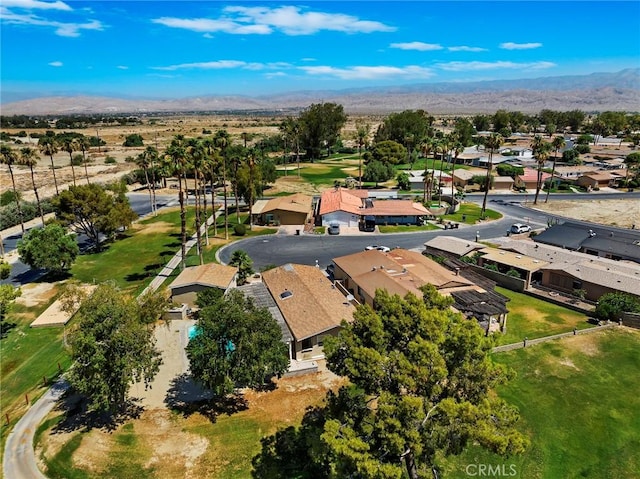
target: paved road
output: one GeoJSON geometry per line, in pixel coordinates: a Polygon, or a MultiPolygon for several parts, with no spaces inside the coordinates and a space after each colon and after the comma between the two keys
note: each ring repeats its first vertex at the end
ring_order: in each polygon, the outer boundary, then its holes
{"type": "MultiPolygon", "coordinates": [[[[303,235],[299,236],[282,234],[266,237],[255,237],[233,243],[221,249],[219,255],[221,261],[228,263],[234,251],[241,249],[247,252],[252,259],[256,270],[268,265],[280,265],[287,262],[314,265],[317,259],[321,268],[331,264],[333,258],[361,251],[368,245],[384,245],[390,247],[399,247],[407,249],[422,249],[425,242],[438,235],[447,235],[470,240],[481,240],[504,236],[513,222],[522,222],[530,224],[534,229],[546,227],[549,221],[556,217],[549,214],[527,208],[522,203],[523,197],[512,195],[493,195],[488,207],[501,212],[504,216],[501,220],[493,221],[480,225],[462,225],[457,229],[428,231],[397,234],[360,233],[352,235],[303,235]]],[[[465,200],[482,203],[482,195],[469,195],[465,200]]]]}
{"type": "Polygon", "coordinates": [[[63,394],[67,387],[66,383],[58,381],[33,405],[16,425],[8,436],[4,451],[3,466],[5,479],[47,479],[38,469],[33,444],[34,435],[36,429],[63,394]]]}

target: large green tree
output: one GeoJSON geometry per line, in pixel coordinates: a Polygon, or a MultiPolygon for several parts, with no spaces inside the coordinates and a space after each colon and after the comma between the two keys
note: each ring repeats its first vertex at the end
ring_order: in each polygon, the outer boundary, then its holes
{"type": "Polygon", "coordinates": [[[67,378],[73,389],[88,398],[90,410],[118,413],[126,407],[128,391],[134,383],[143,382],[148,387],[157,372],[161,363],[160,353],[155,347],[154,324],[160,317],[165,301],[162,297],[152,294],[137,298],[130,297],[111,283],[105,283],[98,286],[91,296],[84,300],[77,312],[73,328],[68,335],[68,342],[73,362],[72,366],[67,374],[67,378]]]}
{"type": "Polygon", "coordinates": [[[401,144],[410,151],[415,145],[420,144],[425,137],[432,136],[432,126],[435,119],[423,110],[406,110],[398,113],[393,113],[387,116],[377,130],[374,139],[375,143],[383,141],[391,140],[401,144]]]}
{"type": "Polygon", "coordinates": [[[100,249],[101,235],[111,236],[122,228],[127,228],[137,217],[136,213],[131,209],[129,202],[120,184],[112,184],[108,188],[94,183],[88,185],[70,186],[68,190],[64,191],[52,199],[52,203],[56,212],[57,218],[65,225],[71,226],[78,231],[86,234],[96,249],[100,249]]]}
{"type": "Polygon", "coordinates": [[[379,182],[384,182],[390,180],[394,175],[394,170],[392,164],[374,160],[369,162],[366,166],[364,172],[363,179],[368,182],[375,182],[377,186],[379,182]]]}
{"type": "MultiPolygon", "coordinates": [[[[306,461],[296,458],[299,463],[316,466],[315,476],[310,476],[303,470],[289,471],[289,477],[393,479],[435,477],[438,458],[461,453],[468,444],[474,443],[505,456],[524,451],[527,441],[513,426],[518,419],[518,411],[496,396],[493,389],[507,380],[509,373],[505,368],[492,362],[490,355],[492,343],[475,321],[470,321],[449,308],[451,302],[426,287],[423,299],[410,294],[403,298],[378,289],[375,300],[375,309],[367,305],[357,307],[353,323],[344,323],[339,336],[324,340],[328,369],[349,379],[349,384],[328,395],[325,407],[306,419],[296,440],[304,441],[319,433],[319,438],[306,454],[306,461]]],[[[277,439],[263,442],[263,453],[254,460],[255,477],[284,477],[261,475],[264,464],[273,465],[273,451],[282,454],[278,462],[284,466],[290,462],[277,439]]]]}
{"type": "Polygon", "coordinates": [[[288,368],[289,363],[287,346],[282,342],[282,333],[279,325],[266,308],[258,308],[252,300],[245,297],[241,291],[235,289],[219,299],[213,298],[198,314],[198,334],[190,340],[186,350],[192,375],[198,382],[218,396],[223,396],[232,392],[236,386],[254,388],[263,385],[269,376],[283,374],[288,368]]]}
{"type": "Polygon", "coordinates": [[[386,140],[375,143],[365,154],[365,163],[368,163],[372,161],[378,161],[386,164],[397,165],[405,162],[407,154],[407,150],[402,144],[392,140],[386,140]]]}
{"type": "Polygon", "coordinates": [[[41,268],[46,269],[55,274],[60,274],[68,270],[72,265],[79,253],[79,248],[77,243],[75,234],[68,234],[63,227],[58,224],[53,223],[40,228],[34,228],[28,231],[18,243],[17,249],[20,256],[21,261],[33,268],[41,268]]]}
{"type": "Polygon", "coordinates": [[[318,104],[313,104],[299,115],[300,129],[300,147],[306,151],[306,156],[312,160],[321,158],[322,153],[322,149],[326,148],[328,152],[334,145],[338,139],[342,128],[346,122],[347,118],[343,106],[335,103],[322,103],[318,104]]]}

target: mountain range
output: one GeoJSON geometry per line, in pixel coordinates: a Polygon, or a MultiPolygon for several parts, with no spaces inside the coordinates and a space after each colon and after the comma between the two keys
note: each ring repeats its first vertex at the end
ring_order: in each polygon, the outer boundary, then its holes
{"type": "MultiPolygon", "coordinates": [[[[499,109],[529,113],[536,113],[543,109],[566,111],[577,109],[587,112],[612,111],[640,112],[640,67],[609,73],[595,73],[587,75],[544,77],[531,79],[412,84],[393,87],[372,87],[341,90],[321,90],[299,91],[261,96],[207,96],[170,99],[136,99],[100,96],[66,95],[31,98],[1,104],[2,115],[25,114],[29,115],[109,113],[114,114],[228,112],[264,112],[293,111],[305,108],[314,103],[329,102],[341,104],[347,113],[359,114],[383,114],[410,109],[423,109],[433,114],[459,114],[492,113],[499,109]]],[[[2,92],[2,98],[15,98],[18,94],[14,92],[2,92]]]]}

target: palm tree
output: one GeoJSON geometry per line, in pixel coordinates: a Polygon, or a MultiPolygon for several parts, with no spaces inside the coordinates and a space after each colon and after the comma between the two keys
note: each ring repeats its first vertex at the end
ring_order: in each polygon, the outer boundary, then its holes
{"type": "Polygon", "coordinates": [[[77,139],[68,135],[64,135],[61,140],[61,149],[69,153],[70,159],[70,165],[72,170],[73,184],[76,187],[76,179],[74,166],[73,161],[73,155],[72,157],[73,152],[78,150],[78,144],[77,139]]]}
{"type": "Polygon", "coordinates": [[[235,203],[236,219],[236,223],[240,223],[239,207],[238,182],[238,173],[243,160],[244,151],[239,151],[241,150],[236,147],[230,150],[227,150],[228,155],[227,158],[231,163],[233,167],[233,172],[232,183],[234,191],[235,203]]]}
{"type": "Polygon", "coordinates": [[[224,215],[225,239],[229,240],[228,225],[228,208],[227,185],[227,177],[226,173],[227,159],[226,153],[230,142],[230,136],[226,130],[217,130],[214,140],[216,145],[220,150],[222,154],[222,171],[223,175],[224,215]]]}
{"type": "Polygon", "coordinates": [[[542,186],[542,170],[545,163],[548,158],[551,147],[551,143],[544,141],[541,135],[536,135],[531,143],[531,147],[533,151],[533,155],[536,159],[537,163],[537,174],[536,191],[534,199],[534,205],[537,204],[539,193],[542,186]]]}
{"type": "Polygon", "coordinates": [[[57,180],[55,172],[55,168],[54,164],[53,155],[58,152],[58,146],[55,137],[49,136],[41,136],[38,142],[38,146],[41,153],[50,157],[51,167],[52,171],[56,193],[57,196],[59,194],[57,180]]]}
{"type": "Polygon", "coordinates": [[[83,163],[87,184],[90,184],[88,173],[86,152],[90,150],[90,142],[87,137],[83,135],[83,136],[77,139],[77,143],[78,149],[82,151],[83,163]]]}
{"type": "MultiPolygon", "coordinates": [[[[145,161],[148,165],[148,167],[151,171],[151,182],[152,204],[152,211],[156,216],[157,214],[156,187],[156,176],[157,164],[159,161],[159,154],[157,148],[153,146],[147,146],[145,150],[141,155],[145,157],[145,161]]],[[[147,176],[147,184],[149,184],[149,180],[147,176]]]]}
{"type": "MultiPolygon", "coordinates": [[[[214,236],[217,236],[217,226],[215,204],[216,188],[216,184],[218,177],[216,169],[217,163],[217,153],[213,137],[207,137],[202,140],[202,144],[206,154],[203,166],[203,181],[208,180],[210,185],[211,201],[214,236]]],[[[205,220],[208,222],[207,215],[207,204],[206,193],[203,196],[203,205],[205,220]]],[[[205,230],[205,243],[208,247],[209,243],[208,223],[205,230]]]]}
{"type": "Polygon", "coordinates": [[[187,151],[191,161],[190,164],[192,167],[194,172],[195,192],[195,213],[197,251],[199,257],[200,265],[204,264],[202,249],[201,230],[202,217],[201,219],[200,196],[201,186],[200,179],[200,175],[206,163],[207,152],[201,141],[197,139],[191,139],[188,143],[187,151]]]}
{"type": "Polygon", "coordinates": [[[362,188],[362,148],[367,145],[370,131],[370,125],[363,120],[359,118],[356,122],[356,132],[358,149],[359,159],[359,188],[362,188]]]}
{"type": "Polygon", "coordinates": [[[135,160],[136,165],[142,169],[144,173],[149,195],[151,212],[154,212],[154,208],[153,197],[150,184],[148,172],[150,165],[147,156],[143,153],[138,154],[135,160]]]}
{"type": "Polygon", "coordinates": [[[12,166],[18,163],[18,157],[12,148],[7,145],[2,145],[0,148],[0,161],[4,164],[8,166],[9,171],[11,178],[14,194],[14,199],[16,204],[18,216],[20,220],[21,228],[23,235],[25,231],[23,217],[20,202],[20,196],[16,186],[12,166]]]}
{"type": "Polygon", "coordinates": [[[20,150],[20,155],[18,159],[18,163],[25,166],[28,166],[30,170],[32,185],[36,199],[39,214],[41,218],[43,228],[45,225],[44,216],[38,192],[35,181],[33,167],[37,164],[38,160],[38,156],[36,152],[33,148],[29,147],[25,147],[20,150]]]}
{"type": "Polygon", "coordinates": [[[482,205],[480,217],[484,218],[486,207],[488,192],[490,188],[491,184],[491,180],[493,155],[496,150],[501,146],[503,142],[503,138],[500,134],[496,133],[492,133],[485,141],[485,151],[488,150],[489,154],[488,162],[486,179],[485,184],[485,192],[482,205]]]}
{"type": "Polygon", "coordinates": [[[453,146],[454,157],[452,162],[451,177],[451,185],[452,207],[453,205],[453,201],[455,194],[454,176],[455,170],[455,165],[457,161],[458,157],[464,150],[464,145],[460,141],[456,141],[453,146]]]}
{"type": "Polygon", "coordinates": [[[548,201],[552,183],[553,184],[555,172],[557,158],[559,150],[563,148],[567,144],[562,136],[556,136],[552,142],[552,146],[555,151],[553,160],[551,177],[549,187],[548,187],[545,199],[545,203],[549,202],[548,201]]]}
{"type": "Polygon", "coordinates": [[[182,179],[185,174],[187,163],[187,153],[185,148],[183,135],[176,135],[166,150],[166,154],[172,168],[173,173],[177,176],[178,180],[180,209],[181,227],[181,268],[184,269],[186,265],[186,219],[185,198],[182,179]]]}

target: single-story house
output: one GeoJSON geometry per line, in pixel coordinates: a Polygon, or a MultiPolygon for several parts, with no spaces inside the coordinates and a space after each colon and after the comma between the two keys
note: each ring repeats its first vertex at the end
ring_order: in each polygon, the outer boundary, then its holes
{"type": "MultiPolygon", "coordinates": [[[[516,175],[515,180],[515,186],[519,188],[533,189],[537,189],[538,173],[537,169],[529,168],[524,168],[524,174],[516,175]]],[[[542,172],[542,185],[549,178],[552,176],[548,173],[542,172]]]]}
{"type": "Polygon", "coordinates": [[[399,224],[420,224],[423,216],[432,214],[421,204],[410,200],[392,199],[379,199],[370,198],[366,190],[348,190],[338,187],[324,192],[320,200],[319,214],[321,218],[321,225],[326,226],[333,224],[350,227],[359,226],[366,221],[382,224],[388,223],[399,224]]]}
{"type": "MultiPolygon", "coordinates": [[[[423,190],[425,186],[425,170],[412,170],[407,172],[412,190],[423,190]]],[[[441,181],[441,185],[450,185],[452,180],[451,175],[445,172],[440,173],[440,171],[426,170],[427,175],[433,175],[434,181],[434,185],[441,181]]]]}
{"type": "Polygon", "coordinates": [[[586,188],[591,188],[593,189],[603,187],[608,187],[614,184],[617,177],[608,172],[596,172],[585,174],[577,178],[576,183],[579,186],[586,188]]]}
{"type": "Polygon", "coordinates": [[[456,169],[453,173],[453,177],[454,185],[459,187],[464,188],[468,185],[470,180],[475,176],[486,176],[486,170],[475,168],[473,169],[456,169]]]}
{"type": "Polygon", "coordinates": [[[278,307],[293,337],[291,357],[296,360],[305,360],[323,357],[323,341],[326,336],[337,335],[341,328],[341,321],[352,322],[355,306],[333,284],[318,267],[296,264],[286,264],[262,273],[262,279],[278,307]]]}
{"type": "Polygon", "coordinates": [[[373,306],[376,289],[382,289],[391,294],[397,294],[402,297],[409,293],[422,298],[420,287],[426,284],[433,284],[440,294],[453,297],[456,302],[456,309],[467,316],[486,321],[488,330],[492,331],[504,326],[508,312],[505,305],[507,300],[496,302],[496,298],[487,291],[456,271],[449,270],[418,252],[397,248],[387,253],[377,250],[370,250],[334,258],[334,279],[338,282],[361,302],[373,306]],[[477,316],[473,314],[473,309],[478,297],[485,298],[485,303],[491,303],[493,310],[483,309],[483,315],[477,316]],[[474,300],[467,304],[468,295],[458,293],[474,291],[474,300]]]}
{"type": "Polygon", "coordinates": [[[256,223],[261,224],[292,225],[303,225],[307,223],[312,215],[312,207],[313,197],[306,195],[297,193],[292,195],[273,198],[268,200],[259,200],[253,205],[252,214],[256,223]]]}
{"type": "Polygon", "coordinates": [[[237,289],[243,292],[245,296],[253,299],[255,305],[260,308],[266,308],[279,325],[282,332],[282,341],[288,346],[289,352],[289,360],[293,359],[295,348],[294,339],[288,326],[274,299],[266,286],[264,282],[253,282],[238,287],[237,289]]]}
{"type": "Polygon", "coordinates": [[[492,189],[497,190],[510,190],[513,188],[515,181],[512,177],[508,176],[495,176],[493,182],[492,189]]]}
{"type": "Polygon", "coordinates": [[[568,182],[572,182],[584,174],[595,173],[596,169],[594,166],[584,165],[579,165],[567,166],[557,165],[554,172],[555,177],[568,182]]]}
{"type": "Polygon", "coordinates": [[[197,293],[208,288],[217,288],[225,292],[229,289],[236,286],[237,274],[237,268],[235,267],[213,263],[190,267],[185,268],[175,279],[169,286],[172,302],[179,304],[186,304],[190,307],[195,307],[195,302],[197,298],[197,293]]]}

